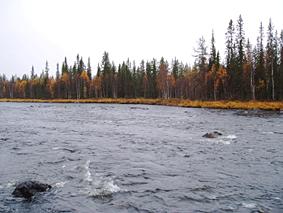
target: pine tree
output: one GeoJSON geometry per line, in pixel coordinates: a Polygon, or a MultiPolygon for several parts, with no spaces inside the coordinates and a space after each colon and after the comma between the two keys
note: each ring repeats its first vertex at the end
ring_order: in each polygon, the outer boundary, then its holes
{"type": "Polygon", "coordinates": [[[62,71],[61,75],[65,74],[63,73],[68,73],[68,70],[69,66],[68,68],[67,58],[65,56],[64,62],[62,64],[62,68],[61,73],[62,71]]]}
{"type": "Polygon", "coordinates": [[[206,43],[204,37],[201,37],[198,42],[198,48],[194,50],[196,54],[195,57],[195,67],[198,69],[199,73],[198,83],[198,89],[197,93],[200,99],[204,100],[208,98],[207,90],[205,81],[205,77],[208,70],[207,57],[207,48],[206,43]]]}
{"type": "Polygon", "coordinates": [[[206,81],[206,87],[207,99],[209,100],[213,99],[216,100],[216,89],[214,85],[215,81],[215,78],[220,65],[219,64],[219,52],[216,52],[215,41],[214,35],[214,31],[212,31],[211,44],[211,48],[209,58],[208,72],[205,76],[206,78],[205,83],[206,81]]]}
{"type": "Polygon", "coordinates": [[[226,34],[226,66],[229,78],[228,81],[228,86],[229,84],[228,90],[230,98],[234,96],[233,95],[234,91],[233,91],[235,75],[236,61],[235,52],[235,48],[234,37],[235,31],[234,27],[233,20],[230,20],[229,23],[226,34]]]}
{"type": "Polygon", "coordinates": [[[177,96],[177,92],[178,88],[177,87],[177,83],[176,83],[179,78],[180,72],[179,68],[180,64],[179,66],[179,61],[175,58],[172,63],[172,74],[174,79],[173,92],[173,97],[176,98],[177,96]]]}
{"type": "Polygon", "coordinates": [[[280,96],[280,100],[283,100],[283,31],[282,29],[280,36],[280,61],[279,76],[279,84],[280,96]]]}
{"type": "Polygon", "coordinates": [[[151,93],[151,98],[157,98],[157,72],[156,59],[153,59],[151,65],[152,63],[151,68],[151,79],[150,83],[151,93]]]}
{"type": "Polygon", "coordinates": [[[143,85],[144,89],[144,97],[147,98],[151,98],[151,88],[150,84],[151,86],[152,77],[151,68],[151,64],[150,62],[146,62],[146,73],[143,83],[144,87],[143,85]]]}
{"type": "Polygon", "coordinates": [[[138,81],[137,70],[136,65],[134,60],[133,62],[133,71],[132,76],[133,92],[133,98],[136,98],[137,96],[138,90],[137,92],[138,86],[138,81]]]}
{"type": "Polygon", "coordinates": [[[255,88],[256,98],[259,99],[264,99],[266,96],[266,76],[265,63],[264,52],[265,52],[263,44],[264,35],[263,30],[264,32],[263,26],[261,21],[259,29],[259,35],[257,38],[257,43],[255,51],[255,88]]]}
{"type": "Polygon", "coordinates": [[[233,86],[235,97],[239,99],[242,98],[246,99],[248,95],[245,92],[245,90],[243,84],[244,81],[243,76],[243,70],[245,54],[244,47],[245,49],[245,41],[243,25],[243,20],[240,14],[238,21],[237,22],[237,29],[236,42],[236,46],[237,50],[236,55],[237,64],[235,72],[234,84],[233,86]]]}
{"type": "Polygon", "coordinates": [[[60,76],[59,67],[59,63],[57,63],[56,70],[56,98],[60,98],[61,96],[61,87],[60,76]]]}
{"type": "Polygon", "coordinates": [[[137,82],[138,86],[137,91],[138,91],[137,93],[137,97],[144,97],[144,90],[143,83],[145,76],[145,64],[144,60],[142,60],[139,67],[138,66],[137,73],[137,82]]]}
{"type": "Polygon", "coordinates": [[[45,79],[48,79],[49,77],[49,68],[48,61],[46,61],[45,72],[45,79]]]}
{"type": "Polygon", "coordinates": [[[31,79],[34,79],[35,77],[34,66],[32,66],[31,73],[31,79]]]}
{"type": "Polygon", "coordinates": [[[275,100],[275,96],[274,77],[274,62],[275,58],[274,45],[274,40],[273,27],[271,19],[269,21],[267,33],[267,38],[266,55],[266,59],[267,77],[267,94],[269,99],[275,100]]]}
{"type": "Polygon", "coordinates": [[[91,73],[92,69],[91,71],[90,57],[88,57],[87,70],[87,74],[90,80],[92,79],[92,74],[91,73]]]}
{"type": "Polygon", "coordinates": [[[50,98],[50,95],[48,87],[49,71],[49,65],[47,60],[46,63],[45,67],[44,74],[43,80],[44,78],[43,89],[44,87],[43,92],[43,97],[48,98],[50,98]]]}
{"type": "Polygon", "coordinates": [[[255,74],[253,57],[252,46],[250,43],[249,38],[247,41],[246,50],[246,54],[244,68],[244,85],[245,93],[250,95],[249,96],[245,98],[255,100],[255,80],[254,82],[255,74]]]}
{"type": "Polygon", "coordinates": [[[159,91],[159,97],[164,98],[168,98],[169,94],[169,90],[168,73],[168,64],[163,57],[162,57],[159,64],[159,68],[157,76],[157,87],[159,91]]]}
{"type": "Polygon", "coordinates": [[[112,62],[111,69],[111,97],[113,98],[117,98],[117,78],[116,67],[114,62],[112,62]]]}
{"type": "Polygon", "coordinates": [[[276,29],[274,36],[273,54],[273,69],[274,87],[274,100],[279,100],[280,96],[280,47],[279,42],[280,44],[280,39],[279,39],[277,30],[276,29]]]}
{"type": "Polygon", "coordinates": [[[175,57],[172,63],[172,73],[175,80],[177,80],[177,79],[179,75],[179,62],[175,57]]]}
{"type": "Polygon", "coordinates": [[[106,52],[104,52],[101,65],[102,69],[101,71],[102,77],[102,89],[103,97],[111,97],[111,64],[109,58],[109,54],[106,52]]]}
{"type": "Polygon", "coordinates": [[[101,70],[99,62],[97,68],[97,72],[96,76],[99,77],[100,77],[101,73],[101,70]]]}
{"type": "Polygon", "coordinates": [[[217,54],[215,46],[215,44],[214,31],[212,31],[211,43],[211,47],[209,60],[209,64],[208,69],[210,70],[212,67],[212,65],[217,63],[217,54]]]}

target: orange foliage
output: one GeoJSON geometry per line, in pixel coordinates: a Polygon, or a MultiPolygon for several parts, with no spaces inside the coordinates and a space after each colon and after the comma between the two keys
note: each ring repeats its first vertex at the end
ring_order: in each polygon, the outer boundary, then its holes
{"type": "Polygon", "coordinates": [[[56,89],[56,79],[55,81],[52,77],[51,79],[49,79],[47,84],[47,88],[51,96],[51,98],[54,98],[55,93],[56,89]]]}
{"type": "Polygon", "coordinates": [[[86,71],[85,70],[83,71],[82,72],[80,76],[80,78],[86,82],[90,82],[88,81],[90,80],[86,71]]]}

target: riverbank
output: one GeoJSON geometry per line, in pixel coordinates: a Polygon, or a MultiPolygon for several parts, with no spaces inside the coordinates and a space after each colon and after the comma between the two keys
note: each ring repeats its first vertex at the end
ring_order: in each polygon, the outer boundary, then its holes
{"type": "Polygon", "coordinates": [[[74,99],[8,99],[4,98],[0,100],[0,102],[20,102],[43,103],[103,103],[126,104],[138,104],[155,105],[176,106],[181,107],[204,108],[227,109],[241,109],[248,110],[252,109],[271,110],[283,110],[283,102],[281,101],[276,102],[262,101],[194,101],[183,99],[146,99],[142,98],[132,99],[119,98],[115,99],[111,98],[91,99],[78,99],[80,100],[74,99]]]}

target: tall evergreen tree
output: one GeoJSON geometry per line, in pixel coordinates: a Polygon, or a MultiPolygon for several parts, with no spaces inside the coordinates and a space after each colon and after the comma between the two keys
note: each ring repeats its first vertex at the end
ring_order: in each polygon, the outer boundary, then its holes
{"type": "Polygon", "coordinates": [[[262,21],[260,24],[259,31],[259,35],[257,38],[257,43],[255,51],[255,88],[256,98],[259,99],[264,99],[266,96],[266,77],[265,64],[265,60],[264,51],[265,53],[263,42],[264,36],[264,32],[262,21]]]}
{"type": "Polygon", "coordinates": [[[111,97],[111,77],[112,79],[111,72],[111,65],[109,57],[109,54],[106,52],[104,52],[101,65],[102,69],[101,71],[102,77],[102,87],[103,97],[111,97]]]}
{"type": "Polygon", "coordinates": [[[92,73],[90,72],[92,72],[91,68],[90,57],[88,57],[87,70],[87,74],[90,80],[92,79],[92,73]]]}
{"type": "Polygon", "coordinates": [[[209,60],[209,64],[208,69],[210,70],[212,67],[212,65],[217,63],[217,54],[215,46],[215,44],[214,31],[212,31],[211,43],[211,47],[209,60]]]}
{"type": "Polygon", "coordinates": [[[235,77],[236,62],[235,51],[235,46],[234,39],[235,31],[233,21],[234,20],[230,20],[229,23],[226,34],[226,66],[229,78],[228,81],[228,89],[229,97],[232,98],[233,96],[234,91],[233,90],[234,84],[233,84],[235,77]]]}
{"type": "Polygon", "coordinates": [[[207,48],[206,43],[204,37],[201,37],[198,42],[198,46],[195,50],[196,55],[195,56],[195,66],[199,71],[199,77],[197,81],[198,92],[197,93],[200,99],[205,100],[203,99],[207,99],[207,90],[205,81],[205,77],[208,70],[207,55],[207,48]]]}
{"type": "Polygon", "coordinates": [[[31,74],[31,79],[34,79],[35,77],[34,65],[33,67],[32,65],[31,74]]]}
{"type": "Polygon", "coordinates": [[[267,33],[267,38],[266,55],[267,81],[267,94],[269,99],[275,100],[275,95],[274,76],[274,62],[275,58],[274,43],[275,39],[274,36],[273,27],[271,19],[269,21],[267,33]]]}
{"type": "Polygon", "coordinates": [[[65,56],[64,62],[62,64],[62,70],[60,71],[62,71],[61,75],[65,74],[63,73],[68,73],[68,69],[69,67],[68,66],[67,59],[65,56]]]}
{"type": "Polygon", "coordinates": [[[280,36],[280,61],[279,76],[279,85],[280,95],[280,99],[283,100],[283,31],[282,29],[280,36]]]}
{"type": "Polygon", "coordinates": [[[274,88],[274,98],[275,100],[279,100],[280,94],[280,44],[280,38],[278,37],[278,33],[276,29],[274,36],[273,56],[273,70],[274,88]]]}
{"type": "Polygon", "coordinates": [[[235,71],[236,73],[235,74],[234,85],[233,85],[235,97],[239,99],[242,98],[246,99],[248,96],[248,95],[245,90],[243,85],[244,79],[243,73],[245,54],[245,49],[244,51],[245,45],[245,41],[243,25],[243,20],[241,16],[242,15],[240,15],[237,22],[237,26],[236,43],[237,52],[236,53],[237,66],[235,71]]]}
{"type": "Polygon", "coordinates": [[[157,98],[157,72],[156,59],[153,59],[151,65],[152,63],[151,68],[151,79],[150,83],[151,91],[151,98],[157,98]]]}

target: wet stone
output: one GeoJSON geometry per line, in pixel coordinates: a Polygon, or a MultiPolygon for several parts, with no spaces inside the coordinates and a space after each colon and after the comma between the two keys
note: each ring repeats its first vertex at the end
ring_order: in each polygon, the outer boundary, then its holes
{"type": "Polygon", "coordinates": [[[41,183],[37,181],[26,181],[18,184],[12,194],[12,195],[16,197],[20,197],[28,199],[32,197],[37,193],[40,192],[44,192],[51,188],[51,186],[47,184],[41,183]]]}
{"type": "Polygon", "coordinates": [[[207,133],[202,136],[202,137],[209,138],[217,138],[217,137],[222,135],[223,134],[217,131],[212,131],[214,132],[207,133]]]}

